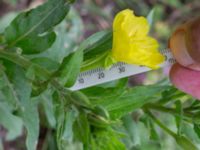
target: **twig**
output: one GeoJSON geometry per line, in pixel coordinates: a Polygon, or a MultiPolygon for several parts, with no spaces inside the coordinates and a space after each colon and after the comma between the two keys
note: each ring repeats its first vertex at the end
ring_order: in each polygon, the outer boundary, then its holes
{"type": "Polygon", "coordinates": [[[155,123],[166,132],[173,137],[177,136],[176,135],[174,132],[169,129],[155,117],[148,109],[143,110],[149,115],[147,116],[150,116],[155,123]]]}

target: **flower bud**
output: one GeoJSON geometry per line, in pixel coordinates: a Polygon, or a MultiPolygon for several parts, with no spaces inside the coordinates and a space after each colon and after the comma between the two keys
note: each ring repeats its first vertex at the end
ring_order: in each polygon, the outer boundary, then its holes
{"type": "Polygon", "coordinates": [[[200,71],[200,17],[199,17],[197,18],[196,18],[187,22],[176,29],[176,30],[172,35],[169,41],[169,47],[178,63],[182,65],[183,66],[190,68],[194,70],[200,71]]]}

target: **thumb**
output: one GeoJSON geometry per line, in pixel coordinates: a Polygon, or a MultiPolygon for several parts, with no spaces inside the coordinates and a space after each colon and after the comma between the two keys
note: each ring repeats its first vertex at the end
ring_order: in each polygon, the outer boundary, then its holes
{"type": "Polygon", "coordinates": [[[200,71],[195,71],[188,68],[182,66],[177,63],[173,65],[170,71],[170,79],[173,84],[179,89],[187,93],[200,100],[200,71]]]}

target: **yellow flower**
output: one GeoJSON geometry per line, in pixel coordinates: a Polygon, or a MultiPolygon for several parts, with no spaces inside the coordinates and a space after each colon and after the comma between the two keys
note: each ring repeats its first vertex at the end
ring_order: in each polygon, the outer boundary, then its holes
{"type": "Polygon", "coordinates": [[[149,36],[148,37],[148,33],[150,28],[147,19],[143,17],[138,17],[133,14],[133,11],[132,11],[128,9],[122,11],[117,14],[114,20],[113,27],[113,40],[112,55],[116,61],[119,61],[124,62],[130,64],[142,65],[155,69],[159,67],[158,65],[164,61],[164,56],[159,53],[158,48],[159,46],[157,41],[153,38],[149,36]]]}

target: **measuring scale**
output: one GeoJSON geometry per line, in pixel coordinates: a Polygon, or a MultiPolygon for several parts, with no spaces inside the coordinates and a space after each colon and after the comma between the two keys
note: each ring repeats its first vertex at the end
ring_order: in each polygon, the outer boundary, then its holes
{"type": "MultiPolygon", "coordinates": [[[[145,72],[152,70],[153,69],[143,66],[131,65],[124,63],[120,62],[115,64],[109,69],[100,68],[96,68],[88,71],[82,72],[79,75],[74,85],[70,88],[69,89],[73,91],[82,89],[96,85],[111,81],[118,79],[145,72]]],[[[160,51],[160,52],[164,57],[165,55],[165,59],[164,63],[161,64],[160,67],[163,67],[171,65],[176,62],[176,61],[171,53],[169,49],[165,49],[160,51]]]]}

